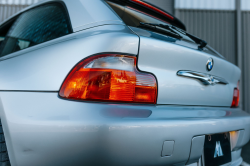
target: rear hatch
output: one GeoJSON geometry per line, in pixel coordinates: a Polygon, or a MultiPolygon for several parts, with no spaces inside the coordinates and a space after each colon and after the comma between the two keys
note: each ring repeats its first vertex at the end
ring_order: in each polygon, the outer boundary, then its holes
{"type": "MultiPolygon", "coordinates": [[[[195,105],[218,106],[231,106],[234,90],[240,78],[240,71],[238,67],[221,58],[208,53],[180,45],[179,44],[185,41],[179,41],[179,43],[166,41],[150,37],[140,36],[140,48],[138,60],[138,68],[143,71],[147,71],[153,73],[156,77],[158,81],[158,98],[157,103],[160,104],[195,105]],[[208,63],[212,59],[213,61],[213,67],[211,71],[208,71],[208,63]],[[204,76],[208,82],[202,81],[200,77],[204,76]],[[186,72],[187,76],[183,76],[186,72]]],[[[147,33],[151,33],[148,30],[147,33]]]]}
{"type": "MultiPolygon", "coordinates": [[[[173,16],[162,18],[152,12],[148,12],[148,9],[153,9],[142,5],[139,7],[132,3],[133,0],[126,1],[120,0],[113,0],[108,2],[108,3],[123,20],[140,38],[140,45],[138,59],[138,68],[143,71],[150,72],[156,76],[158,83],[158,95],[157,104],[195,105],[212,106],[231,106],[235,89],[240,78],[240,69],[226,60],[218,53],[208,46],[204,47],[200,50],[198,42],[183,34],[181,39],[176,37],[168,32],[166,33],[162,33],[155,28],[147,28],[140,26],[140,22],[158,24],[165,24],[177,26],[179,28],[185,30],[185,26],[177,19],[173,16]]],[[[155,10],[156,14],[160,12],[155,10]]],[[[164,12],[161,8],[160,10],[164,12]]]]}

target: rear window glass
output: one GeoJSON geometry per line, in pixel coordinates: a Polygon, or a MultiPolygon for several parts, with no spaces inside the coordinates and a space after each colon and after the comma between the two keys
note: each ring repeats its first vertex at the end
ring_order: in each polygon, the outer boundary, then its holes
{"type": "Polygon", "coordinates": [[[129,6],[118,4],[113,2],[107,1],[107,2],[110,6],[120,17],[124,22],[126,24],[130,26],[137,27],[140,25],[140,22],[148,22],[158,24],[164,24],[168,23],[169,25],[169,22],[162,20],[151,15],[141,11],[129,6]]]}
{"type": "MultiPolygon", "coordinates": [[[[0,57],[30,47],[34,46],[59,37],[64,36],[71,33],[71,28],[69,22],[67,13],[63,5],[58,3],[54,4],[49,4],[37,7],[21,14],[16,19],[12,24],[5,35],[0,33],[0,57]]],[[[1,26],[0,31],[1,33],[1,26]]]]}

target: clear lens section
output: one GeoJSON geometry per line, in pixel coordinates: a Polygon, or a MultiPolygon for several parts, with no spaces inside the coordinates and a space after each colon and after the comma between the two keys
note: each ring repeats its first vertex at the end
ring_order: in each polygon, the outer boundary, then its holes
{"type": "Polygon", "coordinates": [[[156,81],[154,76],[150,74],[137,71],[136,66],[135,68],[136,57],[119,55],[109,55],[98,55],[87,59],[79,63],[70,73],[67,77],[62,86],[60,90],[59,95],[64,98],[82,100],[107,101],[131,102],[138,103],[149,103],[154,104],[156,103],[157,89],[156,81]]]}
{"type": "Polygon", "coordinates": [[[115,56],[117,57],[105,57],[99,58],[95,60],[94,60],[85,66],[84,68],[99,68],[114,69],[130,71],[133,71],[134,69],[134,60],[133,58],[123,57],[119,57],[115,56]]]}

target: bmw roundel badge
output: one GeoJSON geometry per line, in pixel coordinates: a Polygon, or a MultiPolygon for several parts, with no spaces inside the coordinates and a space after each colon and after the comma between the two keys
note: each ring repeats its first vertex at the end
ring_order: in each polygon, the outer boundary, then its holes
{"type": "Polygon", "coordinates": [[[206,67],[208,71],[211,71],[214,65],[213,59],[211,58],[209,58],[207,62],[206,67]]]}

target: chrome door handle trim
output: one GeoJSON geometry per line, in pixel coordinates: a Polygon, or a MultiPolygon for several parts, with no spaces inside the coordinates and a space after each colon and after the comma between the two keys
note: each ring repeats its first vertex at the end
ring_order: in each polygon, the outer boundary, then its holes
{"type": "Polygon", "coordinates": [[[208,74],[192,71],[185,70],[181,70],[177,72],[177,75],[180,76],[192,78],[200,80],[204,85],[210,85],[221,84],[225,84],[225,85],[229,83],[224,79],[216,76],[213,76],[208,74]]]}

